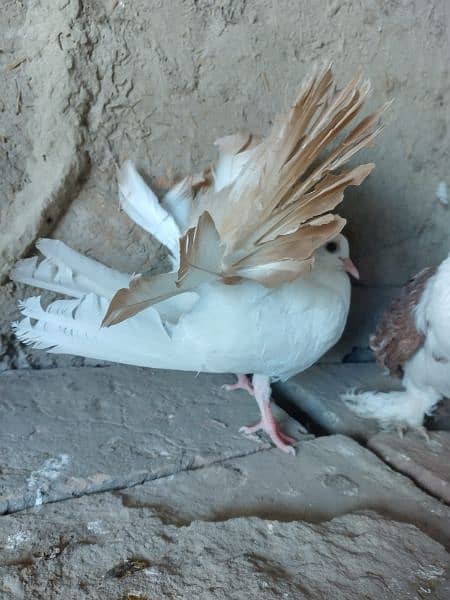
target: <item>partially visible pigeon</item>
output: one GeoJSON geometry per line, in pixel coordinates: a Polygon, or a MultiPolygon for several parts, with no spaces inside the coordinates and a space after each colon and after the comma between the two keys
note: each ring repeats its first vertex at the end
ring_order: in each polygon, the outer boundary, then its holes
{"type": "Polygon", "coordinates": [[[352,410],[363,417],[377,419],[383,427],[395,427],[401,435],[404,429],[410,428],[417,429],[426,435],[423,425],[424,415],[430,415],[439,401],[444,397],[450,396],[450,256],[436,268],[426,268],[413,277],[402,290],[400,296],[394,300],[382,316],[375,333],[370,339],[370,344],[379,365],[387,370],[393,376],[400,378],[404,387],[404,391],[381,392],[372,391],[362,392],[347,392],[342,398],[352,410]]]}
{"type": "Polygon", "coordinates": [[[346,271],[357,276],[345,237],[340,233],[346,221],[330,212],[340,203],[347,185],[359,185],[374,167],[370,164],[339,170],[359,150],[371,142],[378,132],[379,112],[360,121],[350,133],[336,142],[336,137],[359,112],[369,92],[369,84],[356,78],[340,91],[336,91],[330,68],[307,80],[289,114],[277,120],[270,135],[261,142],[243,133],[218,140],[221,155],[215,168],[198,176],[184,178],[160,202],[129,162],[124,165],[118,179],[122,207],[133,220],[157,238],[170,250],[174,271],[156,276],[132,276],[110,269],[54,240],[42,240],[37,244],[46,259],[38,265],[36,257],[19,262],[11,277],[16,280],[69,295],[73,300],[57,300],[43,310],[39,298],[30,298],[20,305],[26,318],[14,325],[18,338],[41,349],[156,368],[239,373],[238,384],[254,395],[261,412],[261,421],[243,432],[264,430],[281,450],[293,453],[292,441],[279,430],[270,409],[270,378],[285,379],[311,366],[339,339],[345,326],[350,300],[350,283],[346,271]],[[252,383],[243,374],[254,373],[252,383]]]}

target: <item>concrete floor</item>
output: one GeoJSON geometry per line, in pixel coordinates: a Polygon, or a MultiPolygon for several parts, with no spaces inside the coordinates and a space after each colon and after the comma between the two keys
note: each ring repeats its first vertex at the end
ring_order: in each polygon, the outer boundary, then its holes
{"type": "MultiPolygon", "coordinates": [[[[430,445],[410,432],[402,442],[390,434],[371,434],[363,446],[345,434],[309,435],[298,421],[277,408],[277,416],[287,431],[298,439],[296,457],[289,456],[272,447],[264,435],[245,437],[237,432],[240,426],[257,420],[256,403],[243,392],[226,393],[221,386],[229,377],[160,372],[126,367],[83,368],[13,371],[0,375],[0,410],[2,426],[0,456],[0,589],[5,600],[23,598],[126,598],[132,600],[162,598],[336,598],[448,598],[450,559],[450,508],[442,500],[448,499],[449,468],[442,464],[442,452],[448,452],[449,433],[432,431],[430,445]]],[[[320,379],[329,386],[330,410],[336,412],[336,381],[343,375],[334,367],[320,379]]],[[[361,377],[360,366],[343,366],[347,376],[361,377]]],[[[302,396],[301,382],[296,382],[298,395],[302,396]]],[[[305,378],[305,391],[312,384],[305,378]]]]}

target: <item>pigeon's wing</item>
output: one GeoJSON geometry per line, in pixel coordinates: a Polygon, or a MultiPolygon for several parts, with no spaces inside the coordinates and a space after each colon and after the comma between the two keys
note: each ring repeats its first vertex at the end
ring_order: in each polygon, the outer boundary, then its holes
{"type": "Polygon", "coordinates": [[[388,370],[391,375],[402,378],[404,373],[404,364],[424,343],[426,332],[417,326],[416,319],[416,310],[428,281],[436,273],[436,268],[430,267],[424,269],[410,279],[402,289],[400,295],[393,300],[381,317],[375,332],[370,339],[370,346],[374,353],[379,366],[388,370]]]}
{"type": "MultiPolygon", "coordinates": [[[[313,77],[304,84],[294,105],[287,116],[278,118],[270,135],[255,148],[252,158],[230,189],[225,203],[219,196],[210,194],[206,205],[227,248],[229,268],[233,267],[232,258],[243,253],[257,262],[267,258],[268,247],[276,254],[278,249],[282,261],[287,247],[279,238],[287,236],[291,242],[307,238],[312,229],[301,230],[302,225],[334,209],[342,199],[346,186],[360,184],[372,169],[373,165],[365,165],[337,174],[337,170],[357,151],[372,141],[377,132],[378,113],[364,119],[341,142],[336,142],[336,137],[361,109],[370,89],[369,83],[354,79],[341,92],[336,92],[330,68],[313,77]]],[[[334,231],[327,231],[331,237],[338,234],[344,223],[336,217],[334,231]]],[[[292,258],[301,262],[303,253],[293,252],[292,258]]],[[[320,246],[323,241],[316,238],[315,242],[320,246]]],[[[317,246],[312,246],[309,257],[317,246]]]]}
{"type": "MultiPolygon", "coordinates": [[[[372,163],[337,172],[356,152],[370,143],[379,131],[378,122],[381,111],[363,119],[342,140],[336,138],[359,113],[370,90],[370,84],[354,78],[341,92],[335,89],[331,69],[326,69],[307,80],[288,115],[277,120],[271,133],[264,141],[249,149],[251,154],[241,167],[231,185],[215,190],[212,186],[198,193],[193,206],[194,223],[180,240],[181,254],[178,276],[166,278],[166,289],[162,290],[161,279],[154,280],[156,290],[152,292],[152,280],[141,278],[130,291],[120,290],[112,303],[104,324],[116,323],[130,316],[130,297],[141,291],[149,305],[160,300],[163,293],[170,295],[191,289],[193,285],[219,278],[230,285],[246,278],[270,287],[293,280],[312,269],[314,251],[339,233],[345,225],[345,220],[330,212],[342,201],[345,188],[350,185],[359,185],[374,167],[372,163]]],[[[245,149],[245,139],[232,141],[244,144],[234,155],[245,149]]]]}

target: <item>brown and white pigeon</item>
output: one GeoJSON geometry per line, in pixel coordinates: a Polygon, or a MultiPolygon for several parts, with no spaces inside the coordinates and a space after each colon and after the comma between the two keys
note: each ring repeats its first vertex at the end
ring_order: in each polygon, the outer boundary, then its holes
{"type": "Polygon", "coordinates": [[[268,137],[261,142],[243,133],[218,140],[220,158],[215,168],[201,176],[187,177],[170,190],[160,203],[129,161],[119,173],[119,188],[122,207],[131,218],[163,243],[171,254],[174,270],[157,276],[133,276],[108,268],[54,240],[40,240],[37,246],[46,259],[39,263],[36,257],[20,261],[12,274],[13,279],[70,296],[43,309],[39,298],[29,298],[20,305],[25,318],[14,326],[18,339],[51,352],[59,352],[155,368],[240,374],[236,387],[243,387],[255,396],[262,415],[260,421],[243,432],[265,431],[280,449],[293,453],[292,441],[279,430],[270,410],[270,379],[285,379],[311,366],[339,339],[345,326],[350,300],[350,284],[347,272],[358,275],[350,259],[347,240],[341,233],[346,221],[331,211],[342,201],[345,187],[360,184],[374,167],[373,163],[342,170],[341,166],[376,137],[380,112],[363,119],[345,136],[336,138],[359,113],[371,87],[357,77],[337,92],[330,67],[306,80],[295,103],[287,115],[278,119],[268,137]],[[254,373],[252,384],[243,373],[254,373]]]}
{"type": "Polygon", "coordinates": [[[401,435],[404,429],[411,428],[419,430],[426,434],[422,426],[425,415],[430,415],[439,401],[444,397],[450,397],[450,256],[436,268],[430,267],[423,270],[416,275],[405,285],[400,294],[391,304],[382,316],[374,334],[370,339],[370,346],[374,353],[378,364],[392,375],[401,379],[405,391],[380,392],[372,391],[346,393],[343,398],[347,405],[356,413],[363,417],[377,419],[383,427],[395,427],[401,435]]]}

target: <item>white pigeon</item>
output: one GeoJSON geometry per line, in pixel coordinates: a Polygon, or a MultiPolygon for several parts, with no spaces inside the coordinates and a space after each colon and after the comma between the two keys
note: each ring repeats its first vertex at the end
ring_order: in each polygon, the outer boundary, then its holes
{"type": "Polygon", "coordinates": [[[406,428],[418,429],[428,437],[422,425],[425,415],[430,415],[440,400],[450,395],[450,256],[436,268],[426,268],[413,277],[404,287],[399,295],[382,315],[375,333],[370,340],[370,345],[380,366],[384,368],[392,375],[401,379],[404,391],[380,392],[373,391],[359,392],[347,392],[342,398],[352,410],[363,417],[377,419],[382,427],[389,428],[395,427],[401,435],[406,428]]]}
{"type": "Polygon", "coordinates": [[[119,188],[122,207],[134,221],[161,241],[171,253],[174,271],[156,276],[133,276],[110,269],[54,240],[40,240],[37,245],[46,259],[38,264],[36,257],[20,261],[11,275],[13,279],[73,297],[52,302],[44,311],[38,296],[20,303],[25,319],[13,325],[19,339],[49,352],[65,353],[155,368],[239,374],[237,383],[229,388],[243,387],[255,396],[262,416],[258,424],[242,429],[246,433],[264,430],[281,450],[293,453],[292,440],[280,431],[270,411],[271,379],[285,379],[311,366],[339,339],[345,326],[350,300],[350,283],[346,270],[357,277],[346,238],[340,233],[346,221],[331,212],[341,201],[347,185],[359,185],[375,165],[367,164],[339,172],[341,166],[376,137],[380,112],[363,119],[344,137],[336,142],[336,137],[359,112],[371,87],[356,77],[342,91],[336,91],[330,67],[306,80],[290,113],[276,122],[270,135],[260,143],[250,135],[240,134],[218,140],[220,158],[215,168],[200,176],[187,177],[170,190],[160,202],[129,161],[119,173],[119,188]],[[244,374],[253,373],[252,384],[244,374]]]}

